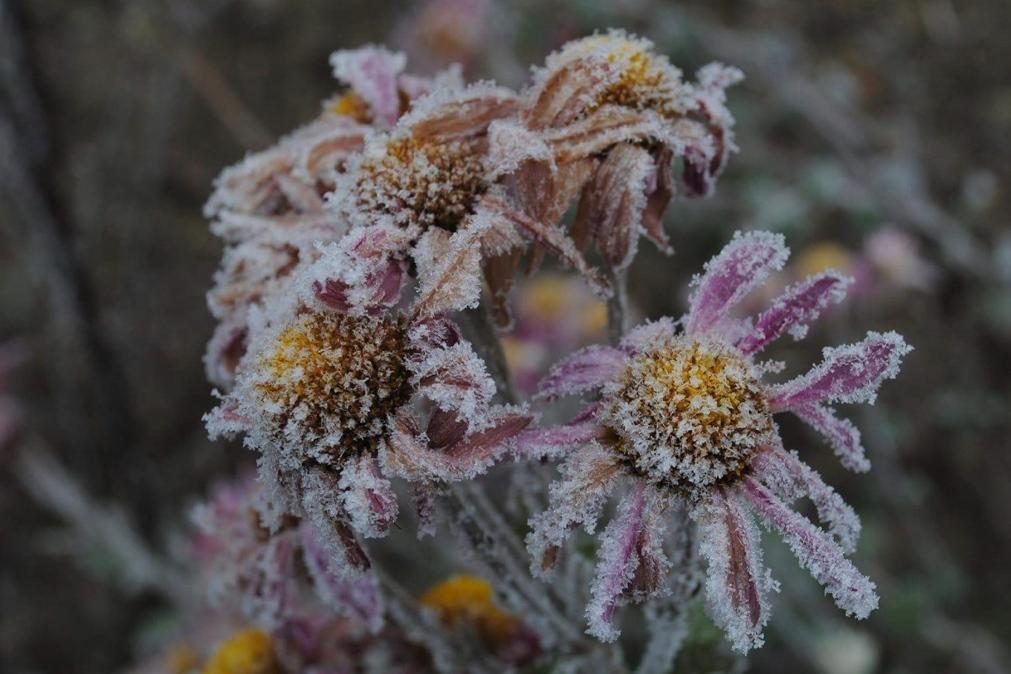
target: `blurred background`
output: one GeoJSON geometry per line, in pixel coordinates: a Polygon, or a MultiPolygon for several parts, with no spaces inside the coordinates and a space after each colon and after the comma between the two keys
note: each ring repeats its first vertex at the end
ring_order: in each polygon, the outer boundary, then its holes
{"type": "MultiPolygon", "coordinates": [[[[804,341],[778,350],[800,365],[816,360],[822,345],[860,339],[867,329],[901,331],[915,347],[899,380],[885,385],[877,407],[849,410],[863,431],[874,468],[866,477],[845,473],[816,436],[784,420],[783,434],[861,514],[866,529],[855,561],[879,584],[882,607],[865,622],[846,621],[779,544],[769,542],[769,559],[782,584],[765,646],[750,659],[750,672],[1008,672],[1011,630],[1011,347],[1011,5],[1004,0],[735,0],[684,2],[561,0],[392,2],[303,0],[0,0],[0,522],[0,672],[115,672],[129,665],[151,627],[168,618],[161,599],[107,555],[66,532],[68,515],[85,531],[98,520],[66,485],[39,487],[40,471],[24,455],[51,456],[114,517],[125,517],[152,549],[168,549],[186,522],[186,511],[214,482],[252,460],[248,451],[207,441],[200,417],[213,403],[200,359],[213,325],[203,300],[223,247],[209,232],[200,210],[218,171],[312,117],[335,88],[326,59],[332,50],[379,41],[409,52],[413,71],[430,71],[459,60],[470,78],[490,77],[514,86],[566,40],[613,25],[648,36],[688,74],[713,59],[741,66],[748,80],[730,91],[739,148],[711,199],[673,203],[667,226],[677,253],[670,259],[644,244],[628,284],[640,317],[682,312],[687,279],[741,227],[784,231],[795,255],[778,283],[830,266],[846,270],[858,280],[850,299],[804,341]]],[[[741,666],[715,657],[721,638],[700,614],[676,671],[704,672],[741,666]]],[[[570,288],[534,284],[519,300],[542,310],[570,288]]],[[[506,347],[517,365],[534,370],[544,365],[517,334],[506,347]]]]}

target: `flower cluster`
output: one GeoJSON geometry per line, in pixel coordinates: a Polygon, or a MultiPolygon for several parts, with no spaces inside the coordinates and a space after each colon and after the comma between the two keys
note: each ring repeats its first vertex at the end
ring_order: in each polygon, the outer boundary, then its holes
{"type": "MultiPolygon", "coordinates": [[[[586,639],[569,624],[572,602],[583,604],[589,634],[605,642],[616,640],[619,605],[670,598],[703,570],[710,614],[740,652],[760,645],[775,582],[763,564],[756,519],[777,531],[845,613],[862,618],[878,605],[874,584],[849,562],[861,527],[853,510],[782,442],[774,415],[790,412],[824,435],[847,469],[869,469],[856,427],[833,409],[837,403],[872,402],[881,381],[893,377],[909,347],[896,333],[871,333],[859,344],[825,350],[822,362],[793,379],[772,380],[786,365],[757,356],[783,333],[801,339],[810,323],[842,299],[851,280],[830,270],[799,281],[750,319],[734,312],[789,255],[781,235],[765,232],[740,233],[695,277],[686,315],[644,323],[610,345],[592,345],[563,357],[538,385],[537,400],[583,395],[582,408],[567,424],[548,424],[526,403],[516,404],[498,331],[506,331],[505,352],[542,341],[543,354],[610,324],[619,333],[624,295],[613,284],[633,261],[641,235],[670,252],[661,218],[674,196],[708,196],[735,146],[724,90],[742,77],[737,69],[711,63],[691,82],[647,41],[616,30],[565,44],[518,92],[487,82],[464,84],[456,68],[429,79],[407,75],[404,56],[375,46],[334,54],[334,73],[348,88],[324,105],[320,118],[222,174],[206,211],[228,246],[209,301],[219,325],[206,354],[209,379],[220,387],[220,403],[206,418],[211,435],[239,436],[258,456],[258,478],[222,488],[198,514],[213,594],[254,631],[239,632],[208,661],[205,671],[304,671],[277,648],[298,624],[303,638],[324,651],[335,620],[353,622],[373,638],[384,633],[383,546],[399,522],[416,522],[419,535],[439,533],[444,520],[495,577],[494,583],[459,575],[431,589],[413,607],[432,622],[411,623],[402,605],[390,612],[409,640],[418,640],[418,624],[428,624],[434,667],[454,672],[438,639],[476,638],[499,666],[531,665],[561,641],[586,639]],[[593,329],[566,327],[563,340],[522,308],[514,325],[511,292],[518,273],[535,274],[547,255],[578,273],[598,299],[547,312],[594,310],[593,329]],[[460,488],[495,467],[527,477],[556,461],[561,472],[528,522],[525,549],[491,499],[460,488]],[[580,526],[592,534],[610,497],[618,498],[617,511],[598,539],[593,582],[584,585],[571,535],[580,526]],[[789,506],[802,497],[812,500],[822,529],[789,506]],[[414,499],[414,517],[402,517],[397,486],[406,483],[414,499]],[[538,578],[567,574],[565,581],[538,590],[538,578]],[[693,554],[673,553],[674,542],[697,541],[693,554]]],[[[469,563],[450,546],[439,546],[453,569],[469,563]]],[[[586,644],[558,652],[595,654],[586,644]]]]}

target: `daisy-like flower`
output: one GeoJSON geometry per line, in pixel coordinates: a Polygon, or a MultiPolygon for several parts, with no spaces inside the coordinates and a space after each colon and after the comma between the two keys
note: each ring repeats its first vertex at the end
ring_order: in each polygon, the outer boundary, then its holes
{"type": "MultiPolygon", "coordinates": [[[[234,388],[207,420],[211,434],[243,433],[246,445],[260,453],[260,475],[276,515],[264,525],[274,532],[284,525],[284,514],[308,520],[342,571],[365,570],[370,564],[356,537],[383,537],[398,516],[398,504],[388,476],[399,476],[415,483],[421,516],[429,516],[433,491],[438,482],[472,478],[492,465],[507,448],[505,443],[532,420],[520,408],[492,405],[495,386],[484,365],[453,324],[444,318],[394,311],[403,275],[402,267],[390,262],[382,275],[363,277],[361,287],[351,288],[331,278],[334,270],[345,268],[344,249],[331,249],[297,281],[297,289],[262,320],[234,388]],[[415,411],[415,402],[425,415],[424,426],[415,411]]],[[[364,258],[375,246],[367,229],[354,250],[364,258]]]]}
{"type": "Polygon", "coordinates": [[[672,507],[687,507],[698,526],[701,556],[708,562],[706,592],[712,616],[741,652],[760,645],[769,607],[768,593],[776,587],[763,563],[755,516],[780,534],[798,558],[846,613],[863,619],[878,604],[874,585],[847,560],[859,534],[859,521],[850,507],[793,453],[784,449],[772,415],[791,411],[826,436],[844,465],[857,471],[869,468],[854,424],[836,416],[831,404],[872,402],[881,382],[896,375],[901,359],[911,348],[895,333],[871,333],[859,344],[825,349],[823,361],[807,373],[782,383],[765,382],[763,375],[774,367],[756,361],[756,354],[785,332],[802,338],[810,321],[843,297],[849,280],[831,271],[791,286],[753,321],[731,318],[729,311],[785,261],[789,253],[779,235],[755,232],[737,235],[694,281],[689,310],[679,324],[667,318],[632,330],[617,347],[591,346],[560,362],[541,384],[541,395],[550,397],[596,391],[600,396],[566,426],[525,431],[518,444],[531,454],[568,454],[561,468],[562,479],[550,488],[550,509],[532,519],[528,542],[535,574],[550,571],[568,534],[579,524],[592,531],[606,498],[625,480],[632,484],[602,536],[587,615],[591,634],[608,641],[618,636],[612,618],[620,601],[644,599],[661,591],[669,563],[663,549],[664,513],[672,507]],[[792,510],[788,504],[804,495],[812,501],[827,532],[792,510]]]}
{"type": "Polygon", "coordinates": [[[677,189],[674,181],[673,160],[684,159],[681,192],[689,196],[708,195],[733,146],[733,119],[725,105],[725,89],[742,78],[739,70],[712,63],[699,71],[696,84],[684,83],[681,73],[665,56],[654,53],[652,42],[615,30],[570,42],[550,56],[522,97],[523,107],[518,119],[497,124],[491,129],[492,149],[499,175],[507,175],[511,195],[521,209],[536,220],[554,225],[576,198],[580,203],[571,234],[581,250],[594,241],[606,262],[614,269],[624,269],[634,257],[640,232],[664,250],[670,250],[660,219],[677,189]]]}
{"type": "Polygon", "coordinates": [[[332,190],[338,177],[346,171],[348,158],[361,149],[371,130],[389,128],[416,98],[434,87],[458,84],[459,74],[450,70],[430,80],[404,74],[405,56],[373,45],[360,49],[336,51],[331,57],[335,78],[350,85],[344,93],[325,103],[318,118],[281,139],[276,145],[251,155],[222,172],[205,207],[205,216],[215,219],[210,229],[229,244],[208,299],[210,310],[219,323],[204,358],[209,379],[218,386],[229,387],[249,341],[248,307],[285,289],[297,269],[316,258],[316,243],[337,241],[348,229],[344,219],[324,208],[324,196],[332,190]]]}

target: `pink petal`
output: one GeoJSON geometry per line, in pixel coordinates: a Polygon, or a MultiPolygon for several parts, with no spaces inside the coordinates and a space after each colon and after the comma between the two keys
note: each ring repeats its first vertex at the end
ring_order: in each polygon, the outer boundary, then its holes
{"type": "Polygon", "coordinates": [[[455,412],[460,419],[466,422],[479,422],[495,392],[496,388],[483,360],[476,354],[469,342],[461,342],[447,348],[437,348],[421,354],[417,360],[412,360],[409,364],[412,371],[412,382],[420,393],[444,410],[455,412]]]}
{"type": "Polygon", "coordinates": [[[843,466],[855,472],[867,472],[870,468],[870,463],[866,456],[865,450],[862,444],[860,430],[848,419],[842,419],[837,417],[832,409],[824,405],[816,404],[795,406],[791,411],[802,420],[823,435],[829,442],[843,466]]]}
{"type": "Polygon", "coordinates": [[[699,524],[700,552],[708,564],[706,585],[707,605],[714,620],[726,633],[734,648],[743,653],[764,643],[762,631],[769,618],[769,592],[778,588],[763,564],[760,536],[752,518],[735,493],[726,491],[715,491],[709,500],[701,505],[696,514],[699,524]]]}
{"type": "Polygon", "coordinates": [[[327,247],[312,269],[313,278],[312,287],[316,298],[325,305],[337,311],[356,314],[373,314],[398,303],[403,282],[407,275],[407,267],[402,257],[410,241],[399,228],[378,226],[358,227],[350,231],[335,245],[327,247]]]}
{"type": "Polygon", "coordinates": [[[854,511],[833,488],[824,483],[818,474],[799,459],[795,452],[788,452],[779,446],[757,453],[749,466],[752,474],[784,501],[788,502],[807,496],[815,506],[820,520],[848,554],[854,551],[861,528],[860,520],[854,511]]]}
{"type": "Polygon", "coordinates": [[[571,454],[560,467],[561,479],[551,484],[549,491],[549,505],[547,510],[532,517],[530,521],[531,530],[526,539],[528,550],[532,558],[531,571],[542,578],[554,568],[561,547],[575,527],[581,525],[590,533],[595,529],[597,518],[609,494],[614,488],[621,473],[621,469],[614,454],[598,445],[591,445],[571,454]]]}
{"type": "Polygon", "coordinates": [[[599,406],[596,402],[586,408],[575,418],[566,424],[557,426],[527,429],[517,435],[515,443],[517,455],[529,459],[557,459],[573,448],[582,446],[594,441],[601,435],[602,429],[595,419],[595,413],[599,406]]]}
{"type": "Polygon", "coordinates": [[[456,412],[444,410],[437,407],[432,411],[426,431],[431,447],[438,449],[454,444],[463,438],[467,430],[467,422],[460,420],[456,412]]]}
{"type": "Polygon", "coordinates": [[[823,349],[823,362],[803,375],[773,388],[770,394],[770,403],[774,410],[786,410],[821,402],[873,403],[878,389],[884,380],[893,378],[897,375],[901,358],[912,350],[896,332],[882,333],[870,332],[864,340],[858,344],[823,349]]]}
{"type": "Polygon", "coordinates": [[[295,598],[294,577],[295,544],[291,537],[283,534],[272,537],[248,560],[240,578],[242,612],[246,618],[263,627],[272,628],[280,624],[291,609],[291,603],[295,598]]]}
{"type": "Polygon", "coordinates": [[[763,519],[780,533],[800,563],[833,597],[837,605],[849,615],[864,619],[878,606],[875,584],[857,570],[832,538],[809,521],[789,508],[753,477],[744,477],[743,490],[752,506],[763,519]]]}
{"type": "Polygon", "coordinates": [[[619,601],[634,579],[639,562],[637,548],[646,507],[645,483],[639,482],[632,492],[623,499],[614,518],[603,532],[597,554],[596,576],[591,588],[591,599],[587,605],[588,633],[602,641],[609,642],[616,640],[620,633],[613,625],[613,617],[619,601]]]}
{"type": "Polygon", "coordinates": [[[695,288],[690,300],[690,307],[687,317],[686,332],[691,335],[703,333],[717,325],[726,318],[728,311],[766,278],[770,271],[781,268],[789,254],[781,234],[757,231],[735,234],[733,240],[715,257],[706,264],[704,274],[693,282],[695,288]]]}
{"type": "Polygon", "coordinates": [[[315,590],[320,599],[332,609],[355,619],[366,625],[373,634],[378,633],[383,624],[383,604],[376,577],[371,573],[363,574],[357,577],[347,577],[334,565],[331,557],[325,548],[316,538],[313,528],[308,525],[300,528],[304,564],[313,580],[315,590]]]}
{"type": "Polygon", "coordinates": [[[331,55],[330,60],[335,78],[349,84],[358,96],[368,103],[375,118],[388,126],[395,124],[399,116],[400,105],[397,82],[398,75],[402,72],[406,63],[406,57],[401,53],[391,52],[381,47],[367,46],[353,50],[338,50],[331,55]]]}
{"type": "Polygon", "coordinates": [[[629,362],[628,355],[616,348],[595,345],[579,350],[553,366],[547,376],[539,382],[537,396],[541,398],[551,398],[577,394],[597,388],[620,374],[629,362]]]}
{"type": "Polygon", "coordinates": [[[833,271],[828,271],[812,277],[787,289],[768,309],[759,316],[750,332],[736,345],[744,354],[754,354],[788,331],[797,338],[803,337],[807,324],[815,320],[829,305],[842,301],[852,280],[833,271]]]}
{"type": "Polygon", "coordinates": [[[396,496],[389,481],[380,474],[374,458],[366,453],[343,467],[338,487],[341,491],[342,506],[350,522],[352,528],[363,536],[372,538],[384,536],[398,516],[398,506],[396,496]]]}
{"type": "Polygon", "coordinates": [[[488,427],[468,435],[444,450],[446,454],[458,468],[469,474],[478,469],[482,472],[494,461],[504,448],[503,443],[513,438],[529,425],[533,418],[524,412],[515,412],[503,407],[500,413],[489,412],[489,416],[495,419],[488,427]]]}

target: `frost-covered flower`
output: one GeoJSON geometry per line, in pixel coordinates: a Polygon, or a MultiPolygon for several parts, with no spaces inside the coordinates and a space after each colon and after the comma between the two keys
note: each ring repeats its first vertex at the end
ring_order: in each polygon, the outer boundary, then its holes
{"type": "Polygon", "coordinates": [[[405,315],[393,309],[404,274],[402,267],[391,261],[378,276],[363,276],[360,286],[349,287],[331,277],[334,270],[347,268],[349,250],[363,257],[376,243],[368,238],[382,229],[368,229],[348,235],[357,245],[331,248],[296,281],[297,289],[263,318],[233,389],[207,420],[211,434],[243,433],[246,445],[260,453],[260,474],[274,511],[265,525],[274,532],[283,527],[285,514],[309,520],[341,570],[366,569],[370,563],[355,536],[383,537],[398,516],[398,504],[388,477],[396,475],[415,483],[419,506],[427,528],[434,488],[438,482],[473,478],[491,465],[506,451],[506,442],[528,424],[532,418],[519,407],[492,405],[495,386],[484,364],[450,321],[414,311],[405,315]],[[423,426],[415,411],[416,406],[427,416],[423,426]]]}
{"type": "Polygon", "coordinates": [[[631,263],[641,232],[664,250],[670,249],[661,222],[664,210],[677,190],[673,174],[673,159],[683,158],[682,192],[689,196],[708,195],[733,146],[733,119],[725,105],[725,89],[742,78],[740,70],[713,63],[700,70],[695,84],[683,82],[681,72],[662,55],[655,54],[652,42],[614,30],[568,43],[549,57],[523,95],[523,107],[518,120],[496,123],[490,131],[497,174],[507,175],[511,196],[525,213],[549,226],[555,224],[578,197],[579,206],[571,234],[581,249],[594,241],[608,265],[619,270],[631,263]]]}
{"type": "Polygon", "coordinates": [[[469,575],[455,575],[429,588],[418,601],[421,605],[436,612],[441,622],[451,628],[462,630],[475,630],[486,648],[490,649],[504,662],[517,666],[528,665],[539,656],[541,650],[538,635],[521,622],[519,618],[500,609],[494,601],[492,585],[484,579],[469,575]]]}
{"type": "Polygon", "coordinates": [[[737,649],[744,651],[762,644],[762,629],[768,618],[768,593],[777,587],[764,567],[754,515],[780,533],[798,558],[847,614],[862,618],[877,606],[876,587],[847,560],[859,534],[859,521],[850,507],[793,453],[784,450],[772,415],[790,411],[825,435],[844,465],[856,471],[869,468],[856,427],[835,415],[832,403],[872,402],[881,382],[896,375],[900,361],[911,348],[895,333],[871,333],[859,344],[825,349],[823,361],[808,372],[783,383],[764,382],[764,373],[778,369],[755,358],[766,345],[787,332],[797,339],[827,306],[842,299],[849,279],[828,271],[791,286],[754,320],[731,318],[729,311],[785,261],[789,253],[779,235],[757,232],[737,235],[694,281],[689,310],[679,323],[666,319],[636,327],[617,347],[591,346],[560,362],[542,382],[540,394],[549,397],[598,391],[600,395],[566,426],[525,431],[519,442],[531,455],[561,455],[570,451],[550,492],[550,509],[532,519],[528,543],[535,573],[549,572],[571,530],[580,525],[592,531],[606,499],[626,477],[632,484],[602,536],[587,615],[590,633],[608,641],[617,637],[612,614],[624,599],[642,600],[663,590],[663,578],[670,566],[663,548],[664,512],[673,507],[687,507],[699,530],[701,556],[708,562],[706,589],[711,612],[737,649]],[[827,533],[791,509],[788,504],[804,495],[812,500],[827,533]]]}
{"type": "Polygon", "coordinates": [[[291,515],[282,516],[279,526],[272,532],[265,523],[277,518],[257,481],[250,476],[216,486],[209,501],[194,509],[193,518],[199,530],[193,544],[194,558],[212,605],[265,629],[276,629],[303,618],[310,609],[324,606],[329,614],[346,616],[374,634],[383,626],[383,602],[375,578],[369,574],[349,580],[336,568],[313,527],[291,515]]]}
{"type": "Polygon", "coordinates": [[[349,157],[363,147],[367,135],[377,128],[389,128],[415,99],[434,87],[457,83],[458,75],[453,70],[428,80],[403,73],[405,56],[371,45],[360,49],[336,51],[331,57],[335,77],[350,86],[344,93],[325,103],[318,118],[286,136],[271,148],[252,154],[222,172],[205,207],[205,216],[215,219],[210,229],[229,244],[207,301],[219,324],[208,346],[205,362],[210,381],[228,388],[249,341],[248,307],[286,289],[296,269],[316,258],[316,243],[338,240],[348,229],[342,217],[324,208],[324,196],[332,190],[339,176],[346,171],[349,157]]]}

